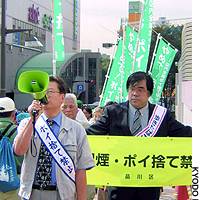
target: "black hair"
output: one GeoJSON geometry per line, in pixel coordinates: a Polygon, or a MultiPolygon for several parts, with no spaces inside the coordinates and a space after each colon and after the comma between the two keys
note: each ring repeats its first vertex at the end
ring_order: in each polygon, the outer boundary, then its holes
{"type": "Polygon", "coordinates": [[[88,113],[92,115],[92,109],[88,106],[83,106],[82,110],[86,110],[88,113]]]}
{"type": "Polygon", "coordinates": [[[7,111],[9,112],[4,112],[0,113],[0,117],[4,118],[11,117],[11,116],[13,112],[14,111],[7,111]]]}
{"type": "Polygon", "coordinates": [[[105,108],[106,107],[114,104],[115,105],[119,104],[118,103],[114,101],[109,101],[105,104],[105,108]]]}
{"type": "Polygon", "coordinates": [[[145,72],[139,71],[134,73],[133,73],[129,76],[127,81],[126,86],[127,91],[128,91],[129,87],[134,85],[135,83],[139,81],[146,80],[146,85],[147,89],[149,92],[150,96],[152,95],[154,86],[153,80],[151,76],[145,72]]]}
{"type": "Polygon", "coordinates": [[[66,86],[64,81],[61,77],[57,76],[50,76],[49,79],[50,82],[56,82],[58,86],[59,91],[61,94],[65,94],[66,92],[66,86]]]}

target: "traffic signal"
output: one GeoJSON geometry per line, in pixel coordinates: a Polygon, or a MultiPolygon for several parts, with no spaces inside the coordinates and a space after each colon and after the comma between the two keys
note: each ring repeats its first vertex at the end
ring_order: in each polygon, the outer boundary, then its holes
{"type": "Polygon", "coordinates": [[[114,45],[116,44],[110,43],[104,43],[103,42],[102,47],[106,48],[110,48],[114,45]]]}
{"type": "Polygon", "coordinates": [[[95,85],[96,81],[97,80],[85,80],[85,83],[92,83],[93,84],[94,83],[95,85]]]}
{"type": "Polygon", "coordinates": [[[92,81],[90,80],[85,80],[85,83],[90,83],[92,81]]]}

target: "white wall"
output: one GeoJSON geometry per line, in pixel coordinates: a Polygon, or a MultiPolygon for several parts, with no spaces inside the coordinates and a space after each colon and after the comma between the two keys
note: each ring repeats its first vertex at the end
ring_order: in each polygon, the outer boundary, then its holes
{"type": "Polygon", "coordinates": [[[192,125],[192,23],[186,23],[183,29],[182,36],[182,53],[181,58],[179,62],[178,67],[179,72],[177,76],[176,77],[176,118],[183,123],[188,125],[192,125]]]}
{"type": "MultiPolygon", "coordinates": [[[[6,27],[12,29],[13,23],[11,18],[15,18],[24,22],[26,22],[38,27],[43,28],[42,25],[42,18],[44,14],[51,15],[52,17],[52,0],[7,0],[6,19],[6,27]],[[34,8],[39,7],[40,19],[40,21],[38,25],[28,22],[28,8],[33,6],[31,5],[34,4],[34,8]]],[[[63,24],[63,29],[65,48],[65,52],[75,52],[73,51],[79,52],[80,50],[80,1],[78,1],[78,36],[77,41],[73,41],[73,7],[74,1],[72,0],[62,0],[63,24]],[[73,49],[74,43],[77,48],[77,50],[73,49]]],[[[52,51],[52,37],[51,32],[50,32],[46,30],[46,51],[52,51]]],[[[12,34],[8,34],[6,38],[6,42],[8,43],[12,43],[12,34]]]]}

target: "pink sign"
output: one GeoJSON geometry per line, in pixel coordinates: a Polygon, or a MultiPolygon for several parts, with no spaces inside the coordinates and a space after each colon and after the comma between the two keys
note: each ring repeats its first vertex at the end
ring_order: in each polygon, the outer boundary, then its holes
{"type": "Polygon", "coordinates": [[[33,3],[31,8],[30,6],[28,9],[28,21],[34,23],[35,24],[39,24],[39,7],[35,8],[33,3]]]}

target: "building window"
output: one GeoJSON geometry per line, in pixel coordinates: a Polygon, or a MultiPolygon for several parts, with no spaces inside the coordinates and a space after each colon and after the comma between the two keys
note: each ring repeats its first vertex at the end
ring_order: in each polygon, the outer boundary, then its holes
{"type": "Polygon", "coordinates": [[[88,61],[88,70],[89,74],[88,72],[88,78],[90,79],[94,79],[96,76],[96,58],[89,58],[88,61]]]}
{"type": "Polygon", "coordinates": [[[88,93],[88,101],[89,103],[93,103],[96,97],[96,84],[93,82],[96,80],[96,76],[97,70],[96,71],[97,65],[97,59],[95,58],[89,58],[88,61],[88,79],[94,81],[90,83],[89,82],[88,88],[89,92],[88,93]]]}
{"type": "Polygon", "coordinates": [[[73,77],[76,77],[77,75],[77,59],[76,59],[72,61],[72,65],[73,73],[73,77]]]}
{"type": "Polygon", "coordinates": [[[84,68],[84,66],[83,57],[79,57],[81,58],[78,58],[78,76],[83,76],[84,68]]]}

